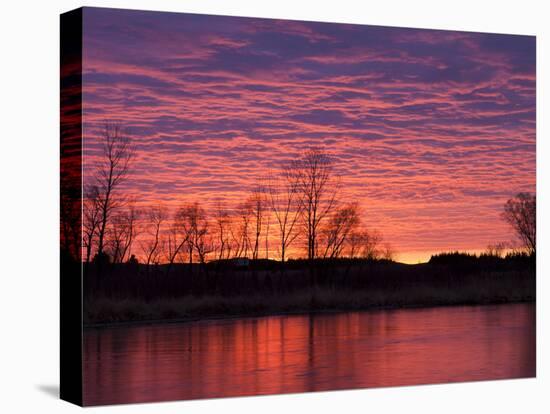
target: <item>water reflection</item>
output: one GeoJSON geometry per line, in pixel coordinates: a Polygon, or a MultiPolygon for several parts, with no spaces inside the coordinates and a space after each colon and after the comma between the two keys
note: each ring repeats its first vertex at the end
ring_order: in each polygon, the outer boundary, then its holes
{"type": "Polygon", "coordinates": [[[535,376],[535,307],[531,304],[445,308],[269,317],[121,328],[86,330],[84,341],[84,400],[87,405],[203,398],[433,383],[535,376]]]}

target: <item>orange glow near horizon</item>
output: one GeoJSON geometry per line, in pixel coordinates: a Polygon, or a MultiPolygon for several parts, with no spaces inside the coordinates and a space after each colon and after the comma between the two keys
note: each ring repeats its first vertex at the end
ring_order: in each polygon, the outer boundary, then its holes
{"type": "MultiPolygon", "coordinates": [[[[116,121],[125,126],[137,150],[130,174],[119,193],[134,198],[139,209],[163,203],[171,213],[184,204],[198,201],[210,212],[219,201],[231,210],[246,198],[257,182],[312,147],[322,147],[333,159],[335,171],[342,179],[341,202],[358,201],[363,225],[369,229],[377,229],[395,250],[397,260],[406,263],[427,262],[433,253],[457,250],[480,253],[490,244],[513,239],[512,231],[500,217],[504,202],[518,192],[535,192],[535,37],[272,20],[99,9],[85,9],[83,78],[84,184],[91,184],[101,151],[100,131],[105,121],[116,121]]],[[[270,222],[269,258],[278,258],[274,219],[270,222]]],[[[304,256],[299,241],[291,248],[289,257],[304,256]]],[[[139,245],[147,235],[139,235],[132,252],[141,257],[139,245]]],[[[263,243],[260,256],[266,257],[263,243]]]]}

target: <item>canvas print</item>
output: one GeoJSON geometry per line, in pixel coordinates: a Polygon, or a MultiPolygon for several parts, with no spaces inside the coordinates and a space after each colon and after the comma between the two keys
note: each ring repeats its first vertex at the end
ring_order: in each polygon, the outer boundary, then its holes
{"type": "Polygon", "coordinates": [[[536,373],[535,293],[536,247],[536,37],[530,36],[95,8],[85,8],[62,15],[61,112],[62,397],[82,405],[97,405],[535,377],[536,373]]]}

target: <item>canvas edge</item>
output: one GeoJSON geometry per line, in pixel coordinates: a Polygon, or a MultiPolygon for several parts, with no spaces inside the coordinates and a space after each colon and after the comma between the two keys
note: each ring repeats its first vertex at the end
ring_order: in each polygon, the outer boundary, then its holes
{"type": "Polygon", "coordinates": [[[82,245],[81,230],[82,204],[82,39],[83,9],[79,8],[60,15],[60,228],[60,399],[83,407],[83,366],[82,345],[83,338],[82,323],[82,267],[81,263],[82,245]],[[68,217],[68,209],[73,216],[68,217]]]}

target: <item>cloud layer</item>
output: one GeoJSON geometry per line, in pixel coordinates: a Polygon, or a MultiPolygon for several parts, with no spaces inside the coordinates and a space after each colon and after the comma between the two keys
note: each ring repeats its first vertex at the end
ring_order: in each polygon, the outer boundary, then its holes
{"type": "Polygon", "coordinates": [[[344,197],[361,202],[364,223],[381,230],[405,260],[414,260],[430,252],[452,249],[484,249],[488,243],[511,239],[511,233],[499,216],[505,201],[519,191],[535,191],[535,37],[258,19],[98,9],[84,9],[83,113],[84,119],[85,181],[90,179],[100,151],[99,132],[105,120],[116,120],[126,125],[138,149],[133,170],[123,189],[146,205],[162,201],[173,208],[185,201],[201,200],[208,204],[220,199],[236,205],[266,172],[296,157],[309,146],[322,146],[331,154],[345,185],[344,197]]]}

